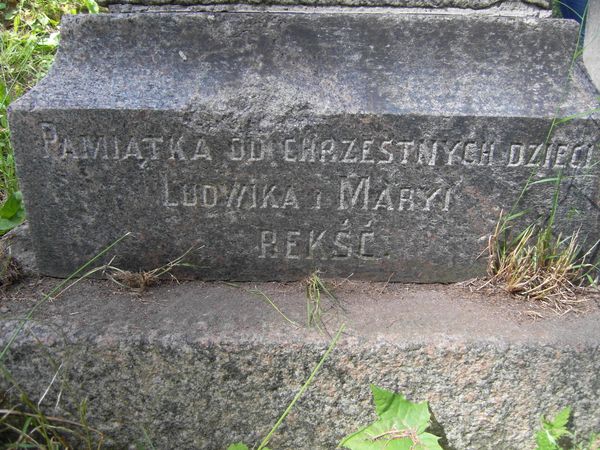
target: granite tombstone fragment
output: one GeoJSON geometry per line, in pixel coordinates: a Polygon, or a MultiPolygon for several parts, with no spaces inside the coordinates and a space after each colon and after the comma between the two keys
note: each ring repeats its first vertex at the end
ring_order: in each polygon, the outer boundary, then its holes
{"type": "MultiPolygon", "coordinates": [[[[511,208],[529,177],[537,181],[563,173],[560,224],[593,240],[598,231],[598,117],[587,113],[597,107],[594,87],[578,65],[570,77],[570,65],[578,27],[569,21],[395,14],[312,13],[232,13],[149,13],[70,17],[64,22],[61,49],[50,75],[11,109],[10,119],[19,172],[41,272],[63,277],[128,230],[137,237],[121,244],[116,265],[133,270],[159,266],[196,244],[202,248],[191,258],[196,267],[183,275],[212,279],[297,279],[318,268],[330,276],[350,276],[364,279],[446,283],[482,274],[486,262],[478,258],[501,210],[511,208]]],[[[533,218],[548,212],[553,186],[542,182],[526,193],[522,204],[533,218]]]]}

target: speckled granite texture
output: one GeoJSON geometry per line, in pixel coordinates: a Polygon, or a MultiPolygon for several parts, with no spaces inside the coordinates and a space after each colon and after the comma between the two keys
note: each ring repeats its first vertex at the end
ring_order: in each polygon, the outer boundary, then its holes
{"type": "MultiPolygon", "coordinates": [[[[233,287],[209,283],[167,284],[151,290],[141,298],[117,291],[109,282],[84,282],[42,308],[8,355],[7,366],[36,401],[45,390],[60,364],[64,363],[43,404],[56,415],[72,409],[72,403],[88,397],[91,425],[105,432],[109,448],[124,448],[142,439],[142,426],[147,430],[156,448],[224,449],[227,444],[241,440],[253,444],[263,437],[299,388],[328,345],[328,337],[290,325],[258,295],[248,293],[255,285],[233,287]],[[53,410],[57,394],[63,390],[59,410],[53,410]]],[[[547,318],[534,320],[524,312],[536,306],[469,293],[468,288],[371,284],[346,281],[336,292],[345,309],[332,309],[325,300],[327,328],[333,332],[342,321],[348,324],[347,331],[311,387],[274,438],[270,447],[277,450],[331,450],[344,435],[373,419],[369,382],[396,390],[415,401],[428,400],[450,449],[532,449],[534,431],[541,415],[571,404],[574,412],[574,428],[583,435],[600,428],[600,357],[600,314],[595,310],[582,315],[555,316],[539,309],[547,318]]],[[[290,319],[304,323],[305,306],[302,284],[263,284],[259,286],[290,319]]],[[[9,317],[19,317],[32,301],[23,293],[19,301],[3,302],[10,310],[0,323],[0,344],[6,341],[16,322],[9,317]]],[[[34,289],[48,290],[48,282],[34,289]]]]}

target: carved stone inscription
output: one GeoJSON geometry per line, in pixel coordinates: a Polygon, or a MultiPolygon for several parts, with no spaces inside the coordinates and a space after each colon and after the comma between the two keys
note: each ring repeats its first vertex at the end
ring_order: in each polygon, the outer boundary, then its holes
{"type": "Polygon", "coordinates": [[[217,155],[207,142],[207,137],[187,134],[143,136],[89,135],[83,134],[75,136],[59,134],[54,123],[40,123],[44,158],[118,161],[135,160],[142,169],[151,161],[179,161],[183,162],[212,161],[215,156],[232,162],[255,163],[278,160],[290,164],[311,164],[386,165],[395,163],[401,166],[474,166],[537,167],[553,169],[590,167],[594,156],[594,143],[589,141],[571,142],[558,141],[542,142],[514,141],[500,148],[496,142],[481,140],[448,140],[440,137],[415,140],[404,137],[384,138],[357,138],[349,136],[343,139],[314,137],[291,137],[277,141],[243,136],[231,138],[226,152],[217,155]]]}
{"type": "Polygon", "coordinates": [[[551,140],[547,142],[516,140],[505,142],[471,139],[447,139],[440,135],[417,139],[411,136],[320,136],[316,134],[260,137],[242,135],[216,140],[212,136],[183,133],[127,136],[107,134],[64,134],[53,123],[42,122],[39,129],[43,150],[42,157],[54,164],[77,164],[126,165],[137,171],[152,171],[158,194],[157,206],[172,211],[183,211],[197,217],[231,213],[252,218],[269,211],[291,219],[272,225],[254,226],[251,246],[256,260],[316,261],[375,260],[389,258],[387,228],[379,225],[401,220],[432,222],[453,214],[460,220],[462,212],[454,209],[465,195],[472,195],[473,186],[465,186],[464,178],[475,174],[483,180],[519,170],[523,181],[533,171],[584,171],[594,166],[595,144],[590,141],[551,140]],[[325,214],[332,219],[328,226],[310,224],[310,218],[325,214]],[[310,183],[294,174],[299,171],[310,176],[310,183]],[[177,167],[185,169],[182,176],[172,176],[177,167]],[[299,227],[293,217],[307,218],[299,227]]]}

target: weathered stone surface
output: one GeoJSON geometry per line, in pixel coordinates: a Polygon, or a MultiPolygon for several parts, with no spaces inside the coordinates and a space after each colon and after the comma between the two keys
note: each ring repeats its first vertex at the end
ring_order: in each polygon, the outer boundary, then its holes
{"type": "Polygon", "coordinates": [[[278,5],[295,5],[328,6],[338,5],[347,6],[386,6],[416,8],[452,8],[475,9],[483,9],[497,6],[501,4],[520,4],[533,6],[546,9],[551,9],[551,0],[240,0],[119,0],[100,0],[98,3],[105,6],[116,4],[147,5],[194,5],[227,4],[278,5]]]}
{"type": "MultiPolygon", "coordinates": [[[[124,448],[144,440],[142,428],[148,432],[154,448],[225,449],[228,444],[242,440],[252,445],[265,435],[297,391],[327,347],[328,337],[292,326],[260,297],[235,288],[211,283],[188,283],[161,286],[148,292],[142,300],[128,293],[115,293],[114,285],[106,282],[82,282],[40,309],[6,357],[5,364],[35,403],[50,385],[41,407],[55,416],[77,415],[73,405],[87,397],[91,425],[106,433],[108,448],[124,448]],[[58,393],[62,392],[58,410],[54,408],[58,393]],[[62,362],[54,383],[49,385],[62,362]]],[[[447,439],[447,449],[533,449],[533,436],[541,414],[553,414],[568,404],[574,409],[574,427],[582,438],[600,427],[598,384],[600,380],[600,318],[598,312],[534,320],[516,312],[536,308],[508,300],[499,301],[458,288],[372,284],[347,282],[336,291],[345,311],[327,309],[328,329],[333,332],[341,320],[348,324],[347,333],[274,438],[270,448],[281,450],[332,450],[343,436],[374,419],[369,389],[370,382],[398,391],[415,401],[427,400],[447,439]]],[[[290,319],[305,323],[304,287],[300,284],[267,284],[259,286],[290,319]]],[[[15,302],[4,302],[11,310],[0,322],[0,346],[5,343],[15,327],[16,320],[37,300],[20,291],[15,302]]],[[[32,289],[48,291],[52,285],[46,282],[32,289]]],[[[240,287],[256,289],[254,284],[240,287]]]]}
{"type": "MultiPolygon", "coordinates": [[[[148,13],[72,17],[64,23],[61,49],[50,75],[12,108],[9,120],[35,248],[42,273],[65,276],[128,230],[137,236],[122,244],[115,265],[132,269],[157,267],[195,245],[203,245],[192,260],[198,266],[186,274],[211,279],[297,279],[318,268],[330,276],[426,282],[458,280],[481,274],[486,261],[478,260],[501,209],[510,210],[531,173],[535,181],[565,172],[559,217],[566,231],[581,228],[582,237],[598,233],[598,119],[586,113],[597,107],[596,92],[578,65],[572,78],[568,74],[578,28],[570,21],[371,14],[148,13]],[[548,136],[556,113],[561,117],[577,115],[574,120],[557,124],[548,136]]],[[[554,186],[538,183],[519,204],[534,217],[548,212],[554,186]]]]}
{"type": "Polygon", "coordinates": [[[11,257],[16,259],[22,274],[27,276],[32,275],[37,275],[38,271],[35,255],[33,250],[29,228],[29,224],[27,222],[12,230],[2,237],[0,244],[1,248],[8,253],[11,257]]]}

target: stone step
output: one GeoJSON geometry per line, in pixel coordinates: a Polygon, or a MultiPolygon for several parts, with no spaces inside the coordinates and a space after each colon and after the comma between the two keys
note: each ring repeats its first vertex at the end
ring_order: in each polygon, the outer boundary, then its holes
{"type": "MultiPolygon", "coordinates": [[[[242,440],[252,445],[266,435],[324,352],[331,338],[306,326],[305,286],[300,283],[241,284],[236,287],[215,283],[167,283],[148,290],[142,297],[118,290],[108,281],[82,281],[39,309],[8,353],[4,364],[36,403],[62,365],[41,406],[53,416],[70,417],[79,401],[87,397],[90,425],[105,433],[107,448],[124,448],[144,440],[142,428],[147,431],[155,448],[225,449],[228,444],[242,440]],[[291,325],[259,293],[266,294],[282,313],[302,326],[291,325]]],[[[372,383],[402,393],[414,402],[427,400],[438,423],[437,433],[446,437],[447,449],[532,449],[541,414],[552,415],[567,404],[573,408],[573,426],[581,438],[600,428],[598,378],[600,371],[600,312],[594,299],[585,304],[586,313],[560,316],[535,304],[456,286],[368,283],[345,280],[335,290],[339,305],[323,297],[324,326],[333,334],[341,323],[347,323],[347,331],[304,396],[275,435],[270,448],[281,450],[331,450],[346,435],[375,419],[368,385],[372,383]]],[[[13,292],[18,300],[2,302],[9,310],[0,323],[0,345],[7,343],[20,317],[58,281],[45,279],[13,292]]],[[[3,377],[0,388],[9,388],[3,377]]]]}

